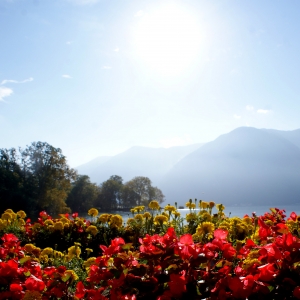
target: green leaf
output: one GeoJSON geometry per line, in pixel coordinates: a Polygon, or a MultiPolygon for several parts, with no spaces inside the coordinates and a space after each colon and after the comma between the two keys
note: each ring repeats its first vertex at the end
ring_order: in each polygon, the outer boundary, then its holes
{"type": "Polygon", "coordinates": [[[122,245],[122,249],[125,250],[130,250],[131,248],[133,243],[127,243],[124,245],[122,245]]]}
{"type": "Polygon", "coordinates": [[[31,257],[27,257],[29,256],[25,257],[24,257],[20,259],[20,264],[23,264],[31,259],[31,257]]]}
{"type": "Polygon", "coordinates": [[[65,282],[69,280],[71,276],[71,273],[64,273],[64,274],[61,278],[63,282],[65,282]]]}

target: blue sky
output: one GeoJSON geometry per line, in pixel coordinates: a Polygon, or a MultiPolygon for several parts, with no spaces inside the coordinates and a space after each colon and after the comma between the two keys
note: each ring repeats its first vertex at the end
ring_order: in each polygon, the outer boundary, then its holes
{"type": "Polygon", "coordinates": [[[0,148],[24,147],[34,141],[45,141],[62,150],[72,168],[99,156],[117,154],[133,146],[166,147],[207,142],[240,126],[289,130],[300,128],[300,58],[300,40],[299,1],[246,1],[228,0],[216,1],[194,0],[152,1],[76,0],[0,0],[0,38],[1,44],[0,67],[0,148]]]}

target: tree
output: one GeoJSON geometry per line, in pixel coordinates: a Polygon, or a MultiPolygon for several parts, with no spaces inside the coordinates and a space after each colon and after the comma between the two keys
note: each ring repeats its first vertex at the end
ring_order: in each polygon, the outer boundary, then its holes
{"type": "Polygon", "coordinates": [[[155,200],[158,201],[161,205],[162,201],[163,203],[164,201],[165,196],[164,195],[160,189],[156,187],[153,187],[153,189],[151,194],[151,198],[150,202],[151,200],[155,200]]]}
{"type": "Polygon", "coordinates": [[[0,149],[0,211],[10,208],[14,210],[25,210],[28,205],[24,192],[23,186],[24,180],[21,169],[18,163],[18,155],[16,149],[12,148],[13,149],[0,149]]]}
{"type": "Polygon", "coordinates": [[[74,212],[87,212],[88,210],[96,205],[96,201],[99,194],[99,189],[97,185],[93,183],[91,183],[89,176],[85,175],[79,175],[72,185],[72,188],[67,198],[66,203],[71,209],[74,212]]]}
{"type": "Polygon", "coordinates": [[[140,204],[146,205],[150,202],[153,194],[153,188],[151,184],[151,180],[147,177],[139,176],[138,175],[124,185],[128,188],[132,190],[137,196],[136,197],[137,201],[136,205],[142,205],[140,204]]]}
{"type": "Polygon", "coordinates": [[[121,194],[123,186],[123,181],[122,177],[115,175],[110,177],[107,181],[103,182],[100,186],[100,193],[97,202],[100,208],[104,210],[115,210],[121,207],[121,194]]]}
{"type": "Polygon", "coordinates": [[[71,185],[76,176],[76,171],[69,167],[66,162],[66,158],[62,153],[61,149],[52,146],[45,142],[35,142],[22,151],[20,148],[21,158],[21,167],[24,173],[25,181],[25,185],[29,186],[33,190],[32,201],[37,211],[46,210],[51,214],[64,213],[70,211],[66,204],[67,195],[71,189],[71,185]]]}

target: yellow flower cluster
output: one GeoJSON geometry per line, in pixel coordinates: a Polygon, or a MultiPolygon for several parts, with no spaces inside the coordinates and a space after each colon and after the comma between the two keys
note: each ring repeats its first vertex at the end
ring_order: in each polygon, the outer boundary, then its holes
{"type": "Polygon", "coordinates": [[[99,213],[97,209],[96,208],[92,208],[88,210],[88,215],[93,216],[91,217],[96,217],[98,214],[99,213]]]}
{"type": "Polygon", "coordinates": [[[123,224],[123,220],[121,215],[115,214],[117,215],[113,215],[111,216],[109,224],[111,228],[118,228],[122,226],[123,224]]]}
{"type": "Polygon", "coordinates": [[[87,227],[86,232],[92,234],[94,237],[98,232],[98,230],[96,226],[92,225],[91,225],[87,227]]]}
{"type": "Polygon", "coordinates": [[[186,202],[185,206],[186,204],[186,208],[187,207],[190,209],[195,209],[196,208],[196,204],[191,201],[187,202],[186,202]]]}
{"type": "Polygon", "coordinates": [[[176,211],[176,207],[174,206],[172,206],[169,204],[165,206],[164,209],[166,211],[171,212],[169,213],[174,213],[176,211]]]}
{"type": "Polygon", "coordinates": [[[112,215],[110,214],[101,214],[98,219],[97,221],[103,223],[107,223],[109,222],[112,215]]]}
{"type": "Polygon", "coordinates": [[[168,222],[168,217],[165,215],[162,214],[160,215],[155,216],[154,220],[154,224],[160,225],[165,224],[168,222]]]}
{"type": "Polygon", "coordinates": [[[160,206],[158,202],[159,201],[153,200],[149,203],[148,207],[152,210],[159,210],[160,208],[160,206]]]}

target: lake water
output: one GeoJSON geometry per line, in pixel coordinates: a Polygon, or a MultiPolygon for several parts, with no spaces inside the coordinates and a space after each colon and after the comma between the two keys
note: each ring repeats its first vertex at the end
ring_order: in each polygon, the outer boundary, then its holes
{"type": "MultiPolygon", "coordinates": [[[[252,213],[255,212],[257,216],[263,215],[264,213],[269,212],[270,212],[270,207],[272,206],[225,206],[225,213],[228,217],[230,212],[230,217],[236,216],[241,218],[245,215],[247,214],[252,217],[252,213]]],[[[290,205],[274,206],[280,209],[285,209],[286,219],[290,216],[291,212],[295,212],[296,214],[300,214],[300,204],[297,205],[293,204],[295,205],[290,205]]],[[[118,211],[113,211],[115,212],[110,212],[108,213],[114,214],[118,214],[122,216],[123,217],[123,221],[126,222],[128,218],[132,217],[132,214],[130,212],[118,211]]],[[[180,212],[182,217],[185,217],[188,212],[189,214],[190,210],[188,209],[179,209],[178,211],[180,212]]],[[[80,215],[80,217],[83,217],[89,220],[91,216],[85,215],[80,215]]],[[[218,212],[217,211],[214,207],[213,212],[214,213],[218,212]]],[[[198,212],[199,210],[200,209],[195,210],[198,212]]],[[[100,212],[100,214],[101,214],[105,212],[100,212]]]]}

